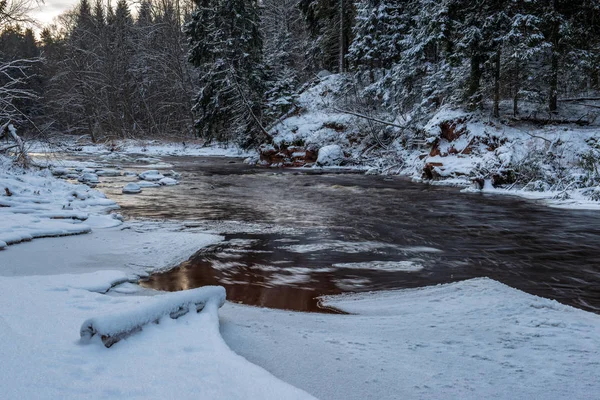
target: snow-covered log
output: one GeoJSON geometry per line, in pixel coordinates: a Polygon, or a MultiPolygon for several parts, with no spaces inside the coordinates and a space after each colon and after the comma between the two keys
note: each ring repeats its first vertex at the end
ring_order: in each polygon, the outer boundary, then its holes
{"type": "Polygon", "coordinates": [[[214,302],[220,307],[224,304],[226,296],[225,288],[219,286],[208,286],[179,292],[170,293],[153,297],[143,304],[134,308],[120,311],[115,313],[88,319],[81,325],[80,334],[82,342],[89,342],[94,336],[99,335],[107,349],[120,340],[132,334],[141,330],[144,325],[158,322],[162,317],[169,316],[174,319],[186,314],[194,308],[199,313],[209,302],[214,302]]]}
{"type": "Polygon", "coordinates": [[[17,161],[21,161],[25,167],[30,164],[30,159],[23,140],[17,133],[15,128],[13,124],[9,121],[0,127],[0,139],[4,138],[4,137],[12,139],[16,144],[1,149],[5,151],[14,148],[18,148],[17,161]]]}

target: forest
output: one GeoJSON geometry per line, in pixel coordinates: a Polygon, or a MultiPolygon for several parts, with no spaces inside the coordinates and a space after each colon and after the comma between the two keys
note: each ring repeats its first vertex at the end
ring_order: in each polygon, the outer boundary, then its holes
{"type": "MultiPolygon", "coordinates": [[[[89,136],[93,139],[197,136],[207,140],[234,142],[247,147],[270,142],[272,125],[290,113],[297,113],[296,98],[324,72],[343,74],[347,93],[355,98],[350,107],[357,114],[380,115],[382,120],[411,121],[414,130],[444,105],[484,111],[496,117],[531,118],[531,107],[550,121],[566,101],[581,102],[597,97],[600,83],[600,4],[592,0],[517,1],[433,0],[196,0],[144,0],[133,9],[126,0],[120,0],[113,6],[110,2],[81,0],[79,5],[36,34],[16,17],[1,21],[0,48],[3,100],[2,121],[12,120],[23,134],[40,135],[56,132],[89,136]]],[[[4,0],[1,7],[11,7],[11,0],[4,0]]]]}

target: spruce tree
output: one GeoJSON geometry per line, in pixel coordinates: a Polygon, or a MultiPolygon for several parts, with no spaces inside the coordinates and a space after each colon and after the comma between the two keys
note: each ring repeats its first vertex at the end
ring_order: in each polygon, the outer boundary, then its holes
{"type": "Polygon", "coordinates": [[[189,61],[200,70],[200,89],[194,108],[197,118],[196,125],[201,136],[208,140],[216,139],[224,141],[233,140],[245,146],[249,146],[260,142],[267,134],[262,125],[262,105],[264,90],[262,51],[263,42],[260,30],[259,7],[256,0],[220,0],[216,1],[198,0],[196,10],[185,28],[190,44],[189,61]]]}

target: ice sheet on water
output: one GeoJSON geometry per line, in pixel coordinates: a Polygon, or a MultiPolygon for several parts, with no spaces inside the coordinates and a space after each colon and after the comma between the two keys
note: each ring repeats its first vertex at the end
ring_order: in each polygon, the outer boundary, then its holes
{"type": "Polygon", "coordinates": [[[421,271],[424,267],[421,260],[406,260],[402,261],[373,261],[349,263],[339,263],[333,264],[333,267],[347,269],[357,269],[372,270],[390,272],[414,272],[421,271]]]}

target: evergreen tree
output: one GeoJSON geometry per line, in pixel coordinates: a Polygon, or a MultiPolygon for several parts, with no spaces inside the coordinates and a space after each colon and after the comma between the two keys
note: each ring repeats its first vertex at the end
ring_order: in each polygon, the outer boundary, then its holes
{"type": "Polygon", "coordinates": [[[200,77],[200,92],[197,97],[194,109],[198,117],[196,123],[199,132],[205,139],[234,140],[246,146],[260,142],[266,134],[262,125],[261,119],[264,88],[262,53],[263,40],[260,31],[259,8],[256,0],[224,0],[214,1],[200,0],[197,4],[198,8],[185,28],[190,40],[189,61],[199,69],[200,77]]]}
{"type": "Polygon", "coordinates": [[[314,40],[313,45],[308,54],[313,60],[316,69],[326,69],[332,71],[344,72],[347,67],[346,56],[352,40],[352,29],[354,25],[355,13],[354,1],[350,0],[300,0],[298,6],[304,15],[310,33],[314,40]]]}

